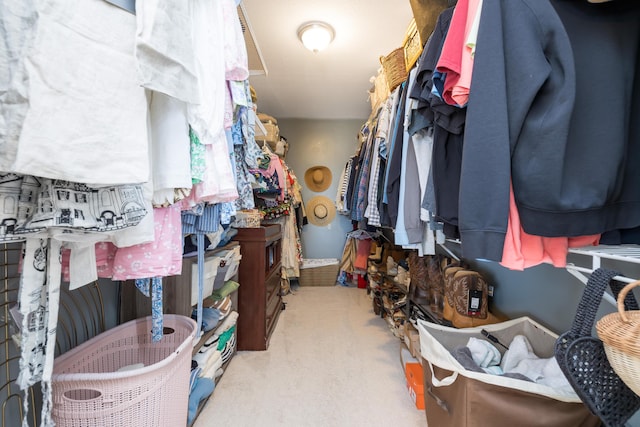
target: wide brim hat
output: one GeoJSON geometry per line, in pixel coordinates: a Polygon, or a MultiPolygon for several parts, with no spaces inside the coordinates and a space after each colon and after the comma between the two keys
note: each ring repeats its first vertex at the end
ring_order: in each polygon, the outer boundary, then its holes
{"type": "Polygon", "coordinates": [[[332,178],[332,174],[329,168],[325,166],[314,166],[306,170],[304,177],[305,182],[309,190],[316,192],[320,192],[324,191],[330,187],[332,178]]]}
{"type": "Polygon", "coordinates": [[[330,224],[336,216],[336,209],[332,200],[324,196],[317,196],[314,197],[306,203],[306,211],[309,223],[318,226],[324,226],[330,224]]]}

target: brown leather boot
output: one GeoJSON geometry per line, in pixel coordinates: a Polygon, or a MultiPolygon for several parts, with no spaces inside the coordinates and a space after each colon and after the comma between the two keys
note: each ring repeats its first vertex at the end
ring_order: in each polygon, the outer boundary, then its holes
{"type": "Polygon", "coordinates": [[[441,255],[437,254],[431,256],[425,257],[429,287],[430,305],[431,310],[438,319],[442,319],[442,314],[444,306],[444,279],[442,273],[441,267],[443,259],[441,255]]]}
{"type": "Polygon", "coordinates": [[[410,295],[412,295],[412,299],[418,304],[428,306],[430,302],[429,297],[429,285],[427,279],[427,271],[426,266],[422,257],[419,257],[417,251],[411,251],[408,256],[410,280],[410,295]]]}

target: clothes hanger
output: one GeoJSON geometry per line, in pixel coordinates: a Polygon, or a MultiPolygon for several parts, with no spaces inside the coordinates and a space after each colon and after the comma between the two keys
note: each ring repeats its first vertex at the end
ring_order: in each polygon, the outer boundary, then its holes
{"type": "Polygon", "coordinates": [[[125,10],[135,15],[135,0],[104,0],[108,3],[112,4],[125,10]]]}
{"type": "Polygon", "coordinates": [[[363,238],[375,239],[379,237],[383,238],[385,240],[390,243],[391,243],[389,239],[381,233],[378,231],[376,231],[372,233],[362,229],[358,229],[347,233],[347,236],[353,238],[359,239],[365,237],[363,238]]]}

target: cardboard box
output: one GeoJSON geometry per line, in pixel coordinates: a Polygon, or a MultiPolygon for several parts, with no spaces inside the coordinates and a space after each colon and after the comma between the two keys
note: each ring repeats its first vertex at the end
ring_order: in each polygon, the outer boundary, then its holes
{"type": "Polygon", "coordinates": [[[412,356],[418,360],[422,360],[420,350],[420,338],[418,330],[409,322],[405,322],[404,335],[404,341],[412,356]]]}
{"type": "Polygon", "coordinates": [[[423,373],[422,366],[418,363],[405,363],[405,370],[406,384],[409,394],[417,409],[424,410],[424,396],[423,373]]]}

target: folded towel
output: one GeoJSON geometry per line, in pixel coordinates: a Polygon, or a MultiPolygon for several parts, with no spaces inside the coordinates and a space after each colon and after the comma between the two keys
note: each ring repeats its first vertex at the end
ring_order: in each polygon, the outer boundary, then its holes
{"type": "Polygon", "coordinates": [[[473,359],[482,369],[491,366],[500,365],[501,355],[498,349],[492,344],[486,340],[470,337],[466,345],[470,350],[473,359]]]}
{"type": "Polygon", "coordinates": [[[236,311],[232,311],[219,326],[215,332],[214,331],[214,335],[219,337],[221,335],[235,325],[236,325],[238,317],[238,313],[236,311]]]}
{"type": "Polygon", "coordinates": [[[237,282],[228,279],[220,289],[216,289],[212,294],[212,298],[216,300],[222,299],[227,296],[239,288],[240,284],[237,282]]]}
{"type": "Polygon", "coordinates": [[[235,325],[228,329],[220,335],[217,347],[217,350],[222,351],[225,347],[230,339],[234,336],[235,329],[235,325]]]}
{"type": "Polygon", "coordinates": [[[504,354],[501,366],[504,372],[521,374],[535,382],[557,388],[563,388],[567,387],[571,391],[571,387],[566,378],[560,369],[555,358],[539,358],[534,352],[528,339],[523,335],[516,335],[509,346],[509,350],[504,354]]]}
{"type": "Polygon", "coordinates": [[[452,355],[466,370],[476,372],[492,374],[532,382],[529,378],[517,373],[503,373],[499,366],[493,366],[485,368],[481,368],[472,358],[470,348],[466,347],[460,347],[454,348],[451,352],[452,355]]]}
{"type": "Polygon", "coordinates": [[[457,347],[451,351],[452,356],[467,370],[475,372],[483,372],[483,371],[474,360],[472,356],[469,348],[465,346],[466,347],[457,347]]]}
{"type": "Polygon", "coordinates": [[[207,365],[207,366],[203,371],[200,377],[214,379],[216,371],[221,368],[223,364],[222,358],[219,352],[216,352],[218,356],[212,359],[211,363],[207,365]]]}

